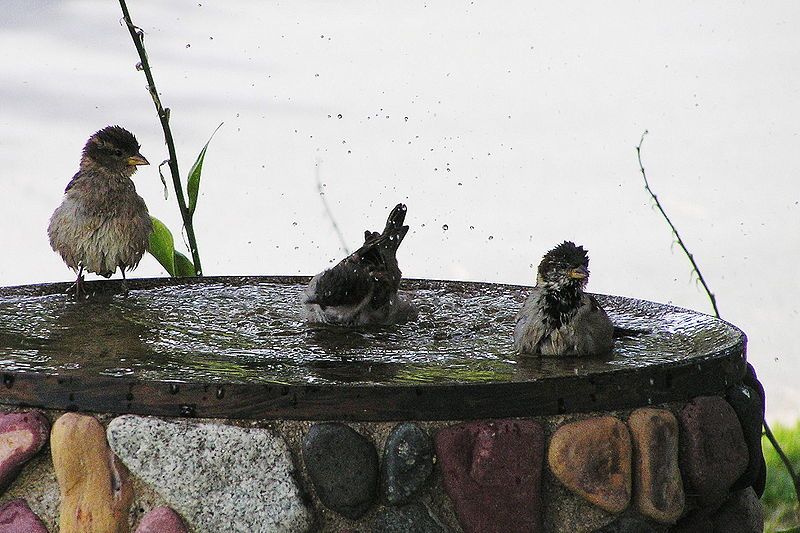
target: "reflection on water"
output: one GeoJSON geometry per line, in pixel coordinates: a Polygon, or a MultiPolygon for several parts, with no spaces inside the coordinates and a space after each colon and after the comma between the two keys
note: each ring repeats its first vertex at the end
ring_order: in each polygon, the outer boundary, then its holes
{"type": "Polygon", "coordinates": [[[577,359],[518,357],[510,350],[514,317],[526,295],[524,289],[501,285],[443,282],[409,281],[405,285],[420,309],[419,321],[394,327],[353,329],[326,327],[309,328],[299,319],[298,298],[302,284],[266,280],[233,285],[217,279],[185,286],[173,286],[131,291],[127,298],[118,295],[98,297],[86,302],[73,302],[64,295],[28,296],[0,295],[0,366],[5,370],[66,374],[80,372],[115,376],[132,375],[143,379],[200,382],[358,383],[483,382],[530,380],[553,375],[578,374],[663,363],[713,353],[738,343],[740,332],[726,323],[689,311],[620,297],[598,296],[617,325],[642,332],[617,338],[614,352],[605,358],[577,359]]]}

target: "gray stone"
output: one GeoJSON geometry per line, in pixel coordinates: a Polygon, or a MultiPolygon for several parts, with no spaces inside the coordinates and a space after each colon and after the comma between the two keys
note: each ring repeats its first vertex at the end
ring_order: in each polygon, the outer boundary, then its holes
{"type": "Polygon", "coordinates": [[[317,495],[324,505],[350,519],[358,519],[370,508],[377,498],[378,478],[378,461],[377,452],[372,442],[345,424],[337,423],[320,423],[312,426],[303,440],[303,458],[317,495]]]}
{"type": "Polygon", "coordinates": [[[167,422],[159,419],[126,415],[111,420],[107,430],[109,444],[132,473],[154,487],[161,495],[184,519],[191,529],[198,531],[219,531],[249,533],[263,531],[290,533],[309,531],[314,517],[304,503],[299,489],[293,477],[293,464],[287,445],[281,437],[268,430],[236,427],[218,424],[179,422],[167,422]]]}
{"type": "Polygon", "coordinates": [[[415,424],[407,422],[396,426],[387,439],[384,451],[382,478],[383,494],[389,504],[396,505],[402,505],[409,502],[425,483],[433,469],[433,443],[427,432],[415,424]]]}
{"type": "Polygon", "coordinates": [[[378,512],[373,526],[372,533],[446,533],[445,529],[433,519],[425,506],[418,502],[404,506],[383,508],[378,512]]]}

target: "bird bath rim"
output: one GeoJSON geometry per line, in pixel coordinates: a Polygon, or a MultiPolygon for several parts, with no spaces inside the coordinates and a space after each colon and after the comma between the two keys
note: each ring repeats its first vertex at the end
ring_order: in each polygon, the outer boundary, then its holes
{"type": "MultiPolygon", "coordinates": [[[[579,374],[550,377],[535,377],[519,381],[466,383],[403,383],[359,384],[180,382],[91,374],[51,375],[33,372],[0,370],[0,403],[20,406],[105,413],[127,413],[179,417],[322,420],[449,420],[541,416],[579,412],[616,410],[686,400],[697,395],[718,394],[744,376],[746,337],[738,328],[724,321],[669,305],[618,297],[602,297],[611,300],[695,316],[725,330],[724,345],[689,358],[632,368],[624,368],[579,374]]],[[[240,286],[266,283],[300,285],[308,281],[308,276],[222,276],[195,278],[144,278],[127,280],[130,291],[209,284],[240,286]]],[[[410,279],[403,281],[404,287],[437,287],[480,291],[486,288],[524,294],[530,287],[504,284],[410,279]]],[[[0,287],[0,298],[48,296],[66,291],[69,283],[0,287]]],[[[121,292],[121,280],[88,282],[87,288],[110,294],[121,292]]]]}

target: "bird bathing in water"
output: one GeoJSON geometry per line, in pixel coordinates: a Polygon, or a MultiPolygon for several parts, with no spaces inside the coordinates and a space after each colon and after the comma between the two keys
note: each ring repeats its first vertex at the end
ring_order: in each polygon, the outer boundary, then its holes
{"type": "Polygon", "coordinates": [[[546,253],[538,267],[536,284],[517,316],[514,334],[514,346],[517,352],[524,354],[555,356],[580,356],[605,354],[611,350],[613,344],[614,328],[607,314],[593,296],[584,292],[589,276],[587,250],[571,242],[565,241],[546,253]]]}
{"type": "Polygon", "coordinates": [[[76,298],[83,298],[83,271],[91,272],[107,278],[111,277],[118,267],[121,271],[124,285],[126,270],[132,270],[138,265],[147,247],[152,224],[145,202],[136,192],[132,177],[138,165],[149,165],[148,161],[139,153],[140,146],[133,134],[119,126],[109,126],[93,134],[84,145],[79,169],[67,186],[61,205],[53,212],[49,223],[48,232],[51,248],[60,254],[67,266],[77,273],[76,298]]]}
{"type": "Polygon", "coordinates": [[[313,277],[301,296],[302,314],[307,322],[352,326],[367,325],[385,325],[414,320],[418,313],[417,309],[407,297],[398,292],[402,274],[397,263],[396,253],[410,227],[404,225],[407,208],[404,204],[399,204],[390,212],[383,233],[364,231],[364,245],[333,267],[313,277]]]}

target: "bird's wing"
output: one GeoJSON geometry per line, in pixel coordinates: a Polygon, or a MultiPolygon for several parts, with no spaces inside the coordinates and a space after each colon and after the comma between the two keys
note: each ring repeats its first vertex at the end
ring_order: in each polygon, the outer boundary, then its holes
{"type": "Polygon", "coordinates": [[[591,294],[583,294],[582,304],[571,321],[570,327],[576,352],[580,355],[596,355],[608,352],[613,347],[613,339],[614,327],[605,311],[591,294]]]}
{"type": "Polygon", "coordinates": [[[398,204],[390,213],[383,233],[365,231],[365,241],[362,246],[334,267],[321,275],[317,283],[315,294],[309,302],[325,306],[354,305],[360,302],[371,292],[370,307],[377,308],[388,302],[397,291],[402,276],[395,255],[398,247],[408,231],[408,226],[403,226],[406,210],[404,204],[398,204]]]}
{"type": "Polygon", "coordinates": [[[514,345],[516,350],[522,353],[535,354],[540,354],[540,344],[544,337],[553,331],[544,319],[544,313],[541,304],[541,289],[534,287],[528,297],[519,313],[517,314],[514,333],[514,345]]]}

